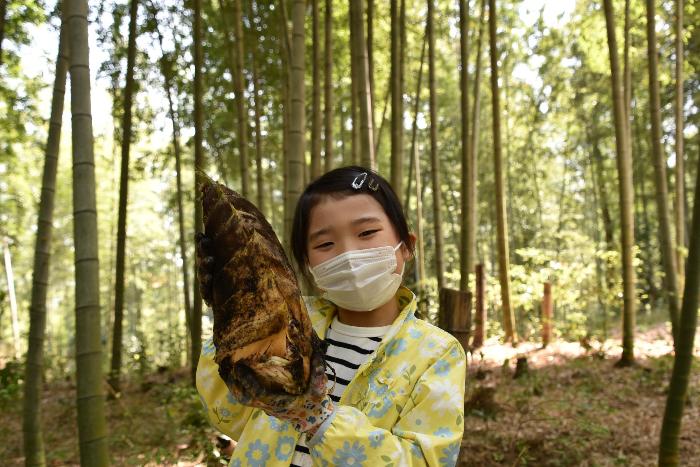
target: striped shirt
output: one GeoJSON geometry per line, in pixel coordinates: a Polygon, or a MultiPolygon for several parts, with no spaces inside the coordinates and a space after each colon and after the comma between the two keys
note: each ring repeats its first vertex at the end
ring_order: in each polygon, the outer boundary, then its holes
{"type": "MultiPolygon", "coordinates": [[[[391,326],[375,327],[358,327],[341,323],[336,316],[333,320],[328,330],[325,341],[328,345],[325,356],[326,360],[335,373],[327,368],[329,394],[334,403],[338,403],[343,392],[354,376],[357,370],[377,348],[381,342],[383,337],[391,326]]],[[[303,434],[296,446],[295,451],[290,467],[312,467],[312,462],[309,449],[306,444],[306,435],[303,434]]]]}

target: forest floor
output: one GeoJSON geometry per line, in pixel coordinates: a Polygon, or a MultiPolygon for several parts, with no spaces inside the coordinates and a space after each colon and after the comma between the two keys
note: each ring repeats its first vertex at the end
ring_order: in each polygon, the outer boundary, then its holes
{"type": "MultiPolygon", "coordinates": [[[[460,455],[460,466],[517,465],[560,466],[656,466],[660,428],[666,401],[666,391],[673,363],[670,333],[664,326],[656,326],[635,336],[635,351],[637,365],[627,368],[615,368],[621,353],[620,340],[612,339],[605,342],[556,342],[543,349],[538,344],[524,343],[515,348],[488,340],[483,349],[471,356],[465,407],[465,434],[460,455]],[[525,376],[514,379],[516,362],[518,356],[527,356],[529,373],[525,376]]],[[[688,401],[684,413],[680,441],[681,465],[700,466],[700,370],[695,363],[690,380],[688,401]]],[[[696,336],[695,356],[700,358],[700,327],[696,336]]]]}
{"type": "MultiPolygon", "coordinates": [[[[521,465],[554,466],[655,466],[660,425],[666,399],[665,393],[672,364],[668,332],[661,326],[636,335],[637,366],[617,370],[613,365],[619,357],[619,341],[570,343],[555,342],[544,349],[535,344],[524,343],[515,348],[491,340],[478,352],[471,356],[466,398],[465,435],[460,456],[460,466],[521,465]],[[515,360],[524,354],[528,358],[529,374],[514,380],[515,360]]],[[[188,384],[187,370],[165,371],[149,375],[140,383],[127,383],[120,398],[107,400],[106,409],[112,465],[147,465],[210,466],[226,464],[215,447],[216,433],[205,420],[197,394],[188,384]]],[[[51,466],[79,465],[74,384],[64,381],[47,384],[42,404],[47,463],[51,466]]],[[[21,394],[0,393],[0,466],[23,465],[22,445],[21,394]]],[[[684,414],[680,445],[682,465],[700,465],[700,370],[695,364],[691,378],[689,402],[684,414]]]]}

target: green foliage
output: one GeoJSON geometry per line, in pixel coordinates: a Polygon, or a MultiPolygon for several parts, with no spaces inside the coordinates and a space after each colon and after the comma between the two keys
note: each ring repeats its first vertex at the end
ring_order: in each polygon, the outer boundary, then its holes
{"type": "MultiPolygon", "coordinates": [[[[617,183],[606,36],[600,2],[579,2],[559,19],[525,2],[505,2],[498,5],[498,38],[502,70],[503,135],[508,207],[512,294],[519,334],[526,339],[539,340],[543,282],[550,281],[554,289],[554,334],[569,339],[607,334],[617,326],[621,301],[617,183]],[[603,203],[609,213],[610,225],[602,219],[603,203]],[[597,175],[596,154],[600,154],[601,176],[597,175]],[[608,243],[606,227],[613,233],[608,243]]],[[[193,203],[192,146],[192,42],[190,9],[173,0],[160,0],[139,5],[138,43],[127,248],[127,284],[124,341],[130,369],[183,364],[186,351],[173,150],[164,76],[171,80],[173,101],[181,135],[187,253],[192,259],[193,203]]],[[[0,236],[9,237],[20,310],[28,310],[37,202],[39,198],[51,74],[31,75],[22,51],[46,37],[58,38],[57,17],[53,2],[27,1],[9,2],[0,81],[0,236]]],[[[125,76],[128,2],[124,0],[99,1],[91,12],[97,45],[91,49],[99,64],[93,95],[101,278],[102,340],[105,351],[111,348],[111,331],[122,90],[125,76]]],[[[284,25],[279,2],[252,1],[243,8],[246,98],[250,113],[257,97],[261,103],[262,165],[265,175],[266,214],[279,236],[283,238],[283,94],[286,78],[282,58],[284,25]],[[260,96],[252,94],[252,50],[255,54],[260,96]]],[[[441,166],[446,284],[453,288],[459,284],[461,178],[459,52],[456,3],[440,0],[436,3],[438,150],[441,166]]],[[[640,321],[657,319],[662,281],[647,131],[646,52],[643,2],[633,1],[630,57],[633,83],[633,154],[635,159],[638,298],[643,310],[640,321]]],[[[74,315],[70,125],[65,121],[58,175],[47,316],[47,378],[58,378],[72,373],[74,315]]],[[[208,172],[236,188],[240,186],[229,49],[219,2],[204,2],[205,46],[205,148],[208,172]]],[[[481,111],[479,121],[477,262],[485,264],[488,336],[501,334],[495,219],[488,47],[485,43],[482,53],[481,111]]],[[[431,174],[429,169],[427,91],[423,89],[417,117],[416,150],[421,162],[426,277],[423,284],[407,281],[419,295],[420,309],[434,323],[439,302],[435,276],[431,174]]],[[[347,2],[335,0],[333,24],[333,92],[337,166],[350,152],[350,61],[347,2]]],[[[693,191],[695,156],[692,149],[700,125],[698,1],[686,0],[685,42],[687,182],[689,198],[693,191]]],[[[407,28],[404,124],[408,157],[425,13],[424,3],[407,2],[407,28]]],[[[659,8],[660,73],[666,150],[672,155],[673,18],[671,1],[659,8]]],[[[375,1],[374,42],[375,124],[378,129],[389,82],[389,4],[375,1]]],[[[377,154],[380,171],[388,176],[390,143],[388,111],[377,154]]],[[[471,2],[470,79],[474,79],[477,31],[475,2],[471,2]]],[[[416,227],[415,192],[406,206],[410,226],[416,227]]],[[[623,0],[616,0],[618,37],[621,49],[623,0]]],[[[307,90],[311,83],[311,34],[307,34],[307,90]]],[[[1,326],[0,339],[11,339],[9,326],[1,326]]],[[[19,320],[23,337],[29,325],[23,314],[19,320]]],[[[6,284],[0,280],[0,297],[6,292],[6,284]]],[[[407,156],[403,173],[409,174],[407,156]]]]}
{"type": "Polygon", "coordinates": [[[0,407],[4,408],[8,404],[12,403],[19,395],[22,387],[24,372],[24,364],[18,361],[8,361],[0,371],[0,407]]]}
{"type": "MultiPolygon", "coordinates": [[[[36,153],[36,141],[44,134],[36,128],[44,126],[43,116],[48,114],[48,109],[40,111],[39,94],[46,86],[41,77],[25,71],[21,57],[30,49],[31,31],[39,24],[47,20],[47,16],[42,1],[15,1],[7,3],[2,50],[2,66],[0,66],[0,113],[2,120],[0,126],[0,237],[9,237],[14,240],[18,239],[27,209],[27,202],[32,198],[27,196],[28,189],[16,189],[14,182],[29,175],[27,170],[32,165],[24,160],[27,153],[36,153]]],[[[22,188],[27,186],[23,183],[22,188]]]]}
{"type": "Polygon", "coordinates": [[[30,140],[34,131],[32,127],[40,124],[41,116],[38,105],[38,94],[44,85],[40,76],[30,76],[23,68],[21,57],[29,49],[32,29],[47,20],[47,15],[42,1],[32,0],[7,2],[7,10],[4,22],[4,38],[2,46],[2,65],[0,69],[0,113],[3,117],[0,127],[0,164],[8,164],[18,153],[22,154],[21,145],[30,140]]]}

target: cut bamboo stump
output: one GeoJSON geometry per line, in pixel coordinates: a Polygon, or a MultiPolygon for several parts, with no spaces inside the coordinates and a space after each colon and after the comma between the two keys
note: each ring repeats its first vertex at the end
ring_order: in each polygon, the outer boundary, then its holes
{"type": "Polygon", "coordinates": [[[517,379],[526,375],[529,374],[529,368],[528,361],[526,356],[519,356],[516,361],[516,367],[513,379],[517,379]]]}
{"type": "Polygon", "coordinates": [[[440,327],[451,333],[462,345],[466,351],[468,348],[468,343],[470,335],[471,321],[471,293],[447,288],[442,288],[440,292],[440,327]]]}
{"type": "Polygon", "coordinates": [[[476,271],[476,299],[474,319],[474,335],[472,343],[472,348],[479,348],[484,344],[486,317],[484,296],[485,286],[484,269],[483,264],[478,264],[475,269],[476,271]]]}
{"type": "Polygon", "coordinates": [[[545,347],[550,343],[552,330],[552,316],[553,306],[551,288],[551,282],[545,282],[544,285],[541,315],[542,323],[542,346],[545,347]]]}

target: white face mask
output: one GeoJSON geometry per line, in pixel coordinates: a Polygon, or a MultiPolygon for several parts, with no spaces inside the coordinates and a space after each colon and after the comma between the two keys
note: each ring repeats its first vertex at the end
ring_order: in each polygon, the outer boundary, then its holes
{"type": "Polygon", "coordinates": [[[395,273],[397,262],[395,252],[401,247],[402,241],[396,247],[388,246],[358,250],[347,251],[314,267],[309,269],[318,287],[325,291],[324,297],[344,309],[355,311],[368,311],[373,310],[387,303],[395,294],[402,282],[403,266],[400,274],[395,273]]]}

